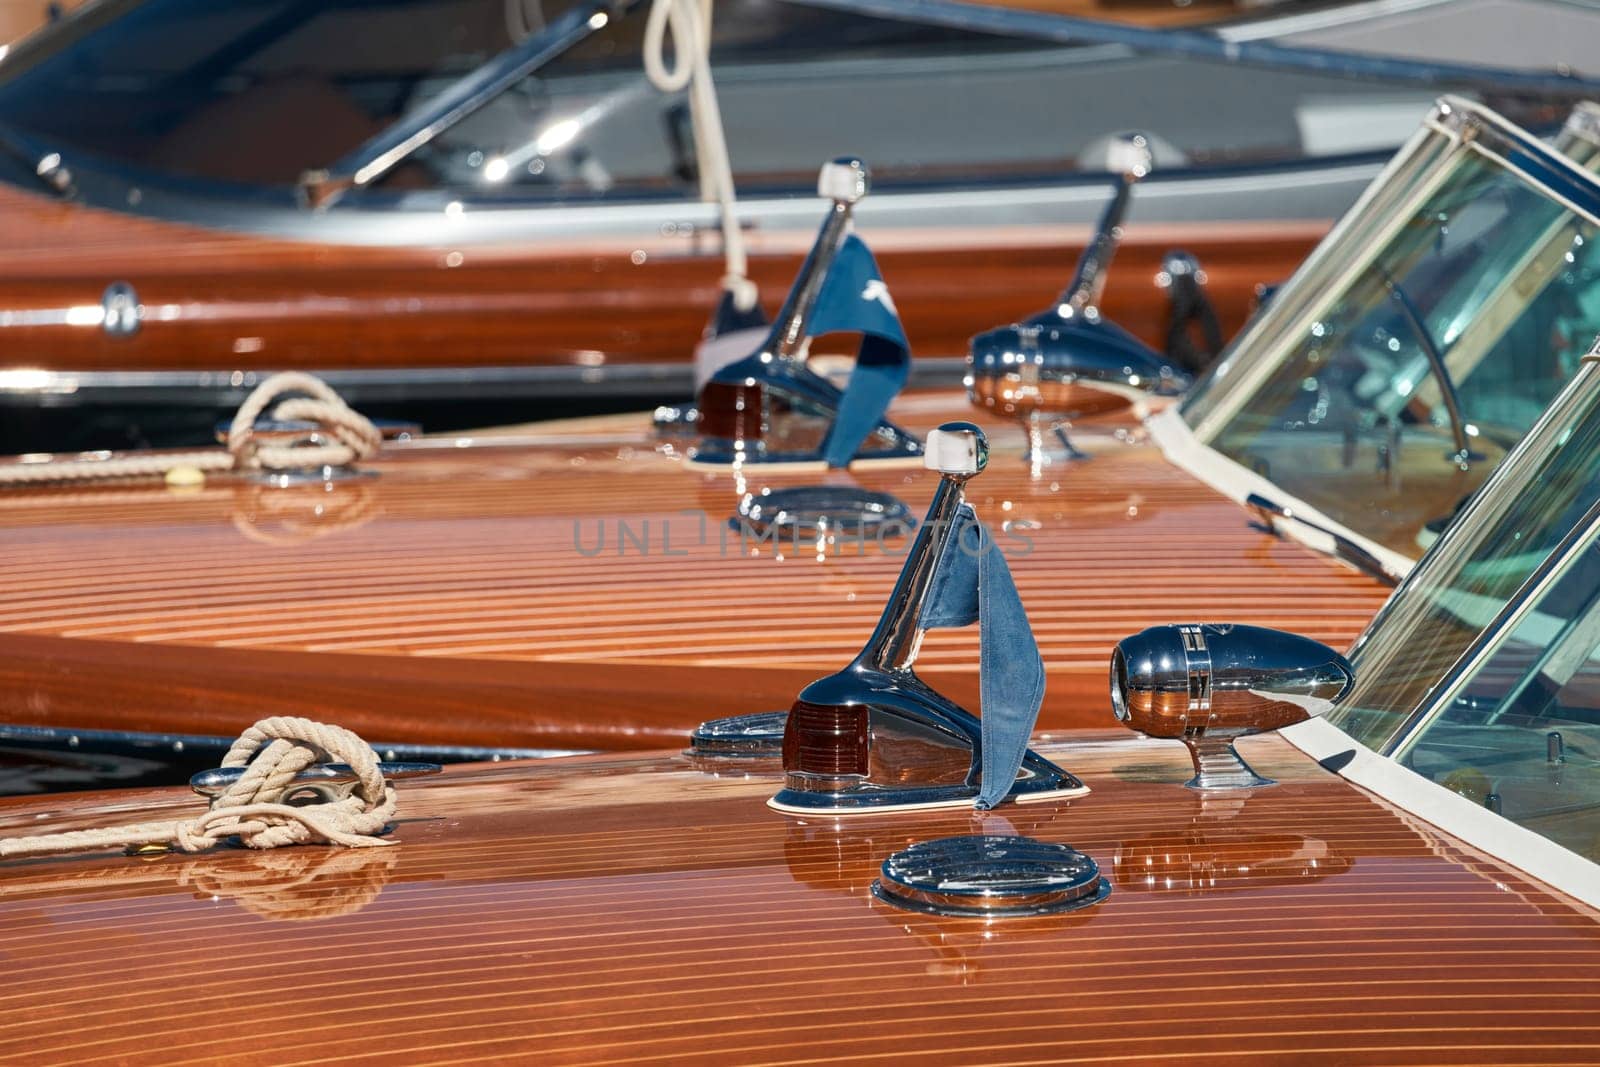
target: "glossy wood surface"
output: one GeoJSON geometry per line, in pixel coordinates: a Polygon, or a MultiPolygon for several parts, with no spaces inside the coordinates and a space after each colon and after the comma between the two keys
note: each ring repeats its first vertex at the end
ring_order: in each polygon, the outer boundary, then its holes
{"type": "MultiPolygon", "coordinates": [[[[374,741],[614,748],[669,743],[706,718],[786,707],[809,680],[844,666],[870,634],[901,566],[905,540],[850,542],[819,559],[814,545],[755,546],[725,527],[743,494],[786,485],[858,485],[897,494],[920,519],[933,490],[932,476],[917,467],[748,475],[695,471],[654,447],[642,417],[608,418],[460,449],[452,438],[371,463],[379,478],[284,491],[220,478],[189,492],[129,484],[0,493],[0,722],[231,735],[270,709],[341,721],[374,741]]],[[[967,492],[1006,549],[1050,674],[1041,727],[1050,730],[1106,721],[1106,667],[1113,642],[1154,623],[1227,620],[1291,629],[1343,648],[1387,598],[1388,587],[1251,525],[1247,514],[1145,445],[1118,440],[1134,423],[1103,423],[1074,437],[1097,458],[1033,479],[1020,458],[1021,430],[976,413],[951,389],[903,396],[895,416],[916,432],[952,418],[975,418],[990,429],[994,456],[967,492]]],[[[977,630],[971,628],[930,634],[917,665],[925,678],[976,710],[977,630]]]]}
{"type": "MultiPolygon", "coordinates": [[[[643,231],[636,240],[378,248],[292,242],[186,227],[53,201],[0,184],[0,367],[60,370],[233,370],[557,365],[582,367],[688,361],[718,297],[722,261],[712,248],[695,255],[686,240],[643,231]],[[106,287],[117,280],[132,284],[146,310],[138,335],[108,338],[94,316],[106,287]]],[[[1055,227],[963,228],[958,220],[944,230],[867,232],[917,351],[923,355],[960,356],[975,332],[1037,312],[1065,286],[1088,229],[1055,227]]],[[[1224,332],[1231,336],[1252,308],[1255,284],[1286,278],[1327,228],[1323,223],[1129,226],[1104,302],[1106,313],[1157,347],[1165,344],[1167,293],[1154,284],[1163,253],[1183,246],[1201,259],[1224,332]]],[[[770,311],[781,301],[813,234],[754,232],[752,271],[770,311]]]]}
{"type": "Polygon", "coordinates": [[[85,0],[0,0],[0,44],[9,44],[51,22],[52,12],[67,13],[82,5],[85,0]]]}
{"type": "MultiPolygon", "coordinates": [[[[32,1064],[336,1063],[743,1063],[1579,1064],[1600,1062],[1600,925],[1594,915],[1333,776],[1273,737],[1246,741],[1245,756],[1283,784],[1245,796],[1198,795],[1179,785],[1190,772],[1180,743],[1139,742],[1124,731],[1114,743],[1080,740],[1045,751],[1093,789],[1072,803],[807,823],[765,808],[777,779],[747,765],[715,777],[678,757],[597,757],[447,772],[438,780],[401,785],[398,847],[351,852],[318,847],[137,858],[111,855],[0,865],[0,1056],[32,1064]],[[969,832],[1022,833],[1084,850],[1113,884],[1109,899],[1080,913],[991,923],[908,914],[875,901],[868,890],[884,857],[914,841],[969,832]]],[[[0,802],[0,833],[15,834],[201,811],[197,797],[172,790],[0,802]]]]}

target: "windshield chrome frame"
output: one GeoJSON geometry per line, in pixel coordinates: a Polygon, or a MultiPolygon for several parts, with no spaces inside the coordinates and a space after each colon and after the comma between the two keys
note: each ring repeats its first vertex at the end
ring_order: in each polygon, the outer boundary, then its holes
{"type": "Polygon", "coordinates": [[[1483,629],[1420,704],[1383,746],[1382,753],[1398,761],[1410,752],[1429,726],[1433,724],[1483,665],[1537,608],[1552,585],[1563,576],[1574,559],[1591,548],[1600,537],[1600,501],[1597,501],[1510,597],[1505,605],[1483,629]]]}
{"type": "MultiPolygon", "coordinates": [[[[1169,460],[1242,505],[1251,493],[1262,494],[1374,556],[1396,581],[1407,577],[1417,560],[1380,544],[1216,449],[1212,443],[1292,354],[1290,339],[1301,337],[1375,260],[1420,208],[1458,169],[1457,161],[1474,152],[1490,160],[1526,184],[1596,226],[1600,226],[1600,178],[1484,106],[1447,95],[1257,317],[1247,324],[1200,386],[1204,389],[1234,373],[1239,374],[1193,424],[1184,416],[1187,401],[1151,420],[1149,429],[1169,460]],[[1353,243],[1361,253],[1340,263],[1335,259],[1353,243]]],[[[1334,555],[1333,538],[1302,523],[1284,523],[1274,529],[1324,554],[1334,555]]]]}
{"type": "Polygon", "coordinates": [[[1301,336],[1373,261],[1416,212],[1455,172],[1454,157],[1471,152],[1482,154],[1539,192],[1600,227],[1600,180],[1553,148],[1479,104],[1446,96],[1369,188],[1296,271],[1256,319],[1248,324],[1207,378],[1207,384],[1236,372],[1244,376],[1231,384],[1218,403],[1209,407],[1198,424],[1188,423],[1196,439],[1208,446],[1256,393],[1262,381],[1283,366],[1287,339],[1301,336]],[[1342,263],[1324,266],[1351,241],[1358,241],[1363,253],[1342,263]],[[1394,190],[1412,174],[1421,177],[1397,197],[1394,190]],[[1369,215],[1385,199],[1392,201],[1379,219],[1369,215]]]}

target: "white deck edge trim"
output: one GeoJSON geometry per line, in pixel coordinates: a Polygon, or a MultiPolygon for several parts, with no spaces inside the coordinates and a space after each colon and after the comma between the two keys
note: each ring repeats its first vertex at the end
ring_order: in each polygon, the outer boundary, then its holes
{"type": "Polygon", "coordinates": [[[1437,784],[1362,745],[1320,716],[1278,731],[1282,737],[1312,759],[1320,761],[1353,752],[1353,756],[1334,773],[1401,808],[1451,836],[1586,905],[1600,909],[1600,866],[1553,842],[1437,784]]]}
{"type": "MultiPolygon", "coordinates": [[[[1174,406],[1147,420],[1146,428],[1167,459],[1219,492],[1242,505],[1251,493],[1257,493],[1315,523],[1332,529],[1375,557],[1397,583],[1415,566],[1416,561],[1369,539],[1300,500],[1275,483],[1251,471],[1199,441],[1174,406]]],[[[1302,543],[1319,553],[1334,557],[1334,543],[1331,537],[1297,522],[1283,521],[1274,523],[1277,532],[1302,543]]]]}

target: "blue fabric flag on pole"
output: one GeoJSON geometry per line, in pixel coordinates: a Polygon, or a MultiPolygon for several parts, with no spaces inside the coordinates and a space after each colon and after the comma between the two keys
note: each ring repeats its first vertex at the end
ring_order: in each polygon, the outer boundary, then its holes
{"type": "Polygon", "coordinates": [[[863,336],[855,367],[844,390],[837,416],[822,447],[825,460],[833,467],[846,467],[869,434],[876,428],[909,376],[910,350],[897,311],[868,246],[853,233],[845,239],[827,273],[810,317],[808,337],[816,337],[835,332],[860,332],[863,336]]]}
{"type": "Polygon", "coordinates": [[[984,810],[992,809],[1010,793],[1027,751],[1044,697],[1046,677],[1038,646],[1002,552],[969,504],[962,505],[954,522],[956,527],[937,564],[921,622],[925,628],[951,628],[980,623],[980,656],[981,790],[974,806],[984,810]]]}

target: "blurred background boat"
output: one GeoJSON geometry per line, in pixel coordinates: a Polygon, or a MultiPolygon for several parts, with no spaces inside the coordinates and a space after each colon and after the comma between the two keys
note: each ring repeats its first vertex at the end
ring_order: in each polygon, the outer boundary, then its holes
{"type": "MultiPolygon", "coordinates": [[[[251,0],[222,8],[190,0],[104,0],[14,45],[0,65],[0,117],[9,151],[0,156],[0,393],[8,451],[153,445],[197,440],[268,371],[313,368],[364,409],[443,429],[684,398],[690,390],[690,355],[718,298],[723,268],[717,206],[704,201],[686,98],[657,91],[644,77],[641,3],[542,5],[526,0],[315,4],[251,0]]],[[[717,5],[712,52],[754,278],[770,311],[810,237],[816,160],[851,151],[874,160],[876,194],[860,209],[918,354],[917,381],[954,380],[971,333],[1029,312],[1061,283],[1112,189],[1103,162],[1111,134],[1137,126],[1155,145],[1155,171],[1140,184],[1104,309],[1142,339],[1161,346],[1174,316],[1161,261],[1175,247],[1198,257],[1224,338],[1252,311],[1256,284],[1285,278],[1445,86],[1485,99],[1534,129],[1552,129],[1591,83],[1580,47],[1594,10],[1547,1],[1248,6],[1049,3],[1044,13],[958,4],[738,0],[717,5]],[[1517,34],[1486,32],[1511,19],[1517,34]]]]}

